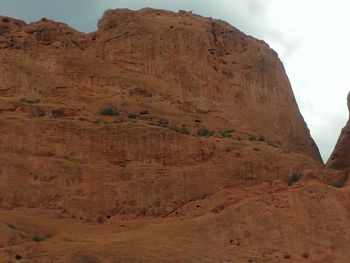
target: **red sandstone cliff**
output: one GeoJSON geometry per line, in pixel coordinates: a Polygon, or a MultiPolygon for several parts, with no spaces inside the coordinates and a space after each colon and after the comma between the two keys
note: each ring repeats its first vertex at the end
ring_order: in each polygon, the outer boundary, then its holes
{"type": "MultiPolygon", "coordinates": [[[[334,225],[336,215],[342,218],[350,211],[346,202],[349,193],[321,183],[328,180],[318,150],[299,111],[283,66],[276,53],[264,42],[248,36],[223,21],[203,17],[184,12],[175,13],[161,10],[143,9],[139,11],[121,10],[108,10],[98,23],[98,31],[88,34],[80,33],[65,24],[46,19],[30,24],[12,18],[0,17],[0,260],[14,260],[19,256],[28,262],[205,262],[275,262],[294,255],[296,260],[310,257],[346,262],[346,245],[335,248],[330,242],[348,244],[349,224],[344,221],[334,225]],[[32,243],[39,239],[46,242],[32,243]]],[[[340,175],[334,171],[334,179],[340,175]]]]}

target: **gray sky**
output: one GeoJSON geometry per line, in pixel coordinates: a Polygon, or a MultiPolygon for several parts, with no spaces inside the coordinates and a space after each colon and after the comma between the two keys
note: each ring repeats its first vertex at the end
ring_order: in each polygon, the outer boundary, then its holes
{"type": "Polygon", "coordinates": [[[94,31],[98,20],[106,9],[113,8],[124,8],[137,9],[145,7],[161,8],[176,11],[180,9],[225,20],[249,35],[265,40],[273,48],[277,51],[285,66],[301,111],[319,147],[324,160],[326,161],[335,144],[341,129],[345,124],[348,118],[348,111],[346,107],[346,97],[350,87],[349,63],[350,59],[350,32],[348,28],[350,24],[350,0],[344,0],[188,0],[184,1],[174,0],[58,0],[54,1],[42,0],[0,0],[0,14],[20,18],[29,22],[45,17],[67,23],[79,30],[87,32],[94,31]]]}

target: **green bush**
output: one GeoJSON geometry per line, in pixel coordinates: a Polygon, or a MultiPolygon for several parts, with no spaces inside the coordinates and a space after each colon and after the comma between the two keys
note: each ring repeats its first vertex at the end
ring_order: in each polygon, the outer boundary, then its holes
{"type": "Polygon", "coordinates": [[[116,109],[112,106],[106,106],[102,107],[99,111],[99,113],[102,115],[115,116],[119,115],[119,113],[117,109],[116,109]]]}
{"type": "Polygon", "coordinates": [[[130,113],[126,116],[130,119],[136,119],[137,118],[137,114],[135,113],[130,113]]]}
{"type": "Polygon", "coordinates": [[[214,131],[210,131],[209,129],[205,128],[201,128],[199,129],[198,129],[196,133],[198,137],[199,136],[204,137],[209,137],[213,135],[214,133],[214,131]]]}

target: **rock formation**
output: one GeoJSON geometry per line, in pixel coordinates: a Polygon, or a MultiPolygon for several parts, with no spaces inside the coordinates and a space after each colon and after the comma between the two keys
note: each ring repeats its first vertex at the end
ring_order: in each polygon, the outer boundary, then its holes
{"type": "MultiPolygon", "coordinates": [[[[331,168],[338,170],[347,170],[350,166],[350,121],[348,121],[344,128],[342,130],[335,147],[326,165],[331,168]]],[[[347,103],[349,111],[350,113],[350,94],[349,92],[347,99],[347,103]]]]}
{"type": "MultiPolygon", "coordinates": [[[[234,129],[239,140],[254,136],[275,142],[282,149],[304,154],[320,162],[319,152],[300,114],[282,64],[277,55],[266,43],[245,35],[225,22],[189,14],[144,9],[136,12],[127,10],[108,10],[98,24],[98,31],[87,35],[76,31],[65,24],[46,19],[30,24],[10,18],[1,18],[0,56],[2,63],[0,71],[1,118],[0,161],[2,165],[1,176],[10,180],[0,186],[1,207],[46,207],[61,210],[80,218],[89,219],[108,214],[167,215],[182,203],[212,193],[216,188],[238,183],[246,159],[224,154],[231,140],[199,138],[196,134],[199,128],[213,130],[226,137],[225,130],[234,129]],[[115,107],[119,112],[119,116],[106,116],[98,113],[104,107],[115,107]],[[133,113],[137,119],[126,118],[133,113]]],[[[273,177],[281,177],[285,168],[277,162],[270,166],[278,168],[273,177]]],[[[258,183],[263,179],[258,172],[246,172],[258,183]]]]}
{"type": "Polygon", "coordinates": [[[99,22],[97,31],[87,34],[76,31],[65,24],[46,19],[29,24],[17,19],[0,16],[0,261],[51,262],[278,262],[289,257],[299,260],[311,257],[326,262],[347,262],[349,226],[348,221],[333,222],[350,212],[346,203],[350,193],[325,184],[327,173],[323,168],[319,152],[300,113],[283,66],[276,53],[265,42],[246,35],[225,22],[188,13],[148,9],[134,10],[107,10],[99,22]]]}

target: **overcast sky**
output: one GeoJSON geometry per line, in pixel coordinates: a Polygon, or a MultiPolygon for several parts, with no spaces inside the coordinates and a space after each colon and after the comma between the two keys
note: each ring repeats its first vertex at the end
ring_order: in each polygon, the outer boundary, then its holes
{"type": "Polygon", "coordinates": [[[346,97],[350,87],[350,29],[350,0],[344,0],[182,0],[49,0],[0,0],[0,14],[20,18],[29,22],[45,17],[65,22],[81,31],[89,32],[95,30],[97,21],[106,9],[113,8],[125,8],[136,9],[147,7],[167,9],[175,11],[181,10],[189,10],[202,15],[222,19],[227,21],[249,35],[265,40],[271,47],[277,51],[285,66],[293,88],[300,109],[319,147],[324,160],[328,159],[341,130],[348,118],[348,111],[346,105],[346,97]]]}

